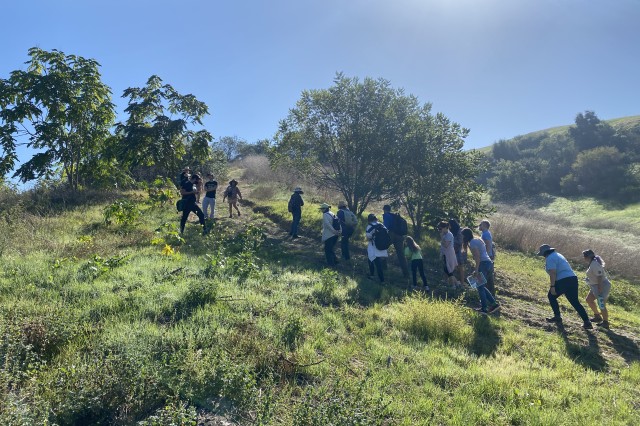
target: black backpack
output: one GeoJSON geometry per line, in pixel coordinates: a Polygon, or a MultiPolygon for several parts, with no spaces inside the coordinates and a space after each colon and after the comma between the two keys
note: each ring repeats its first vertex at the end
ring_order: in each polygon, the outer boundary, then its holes
{"type": "Polygon", "coordinates": [[[176,203],[176,208],[178,212],[182,212],[184,209],[184,199],[178,199],[176,203]]]}
{"type": "Polygon", "coordinates": [[[391,244],[391,239],[388,231],[386,227],[382,224],[378,224],[374,227],[375,231],[373,235],[373,241],[376,249],[381,250],[387,250],[391,244]]]}
{"type": "Polygon", "coordinates": [[[394,215],[392,231],[396,234],[401,236],[408,235],[408,225],[407,221],[403,218],[401,217],[399,213],[394,214],[394,215]]]}
{"type": "Polygon", "coordinates": [[[332,225],[333,229],[338,230],[342,229],[341,228],[340,220],[339,219],[335,214],[328,212],[324,214],[330,214],[330,215],[332,218],[332,225]]]}

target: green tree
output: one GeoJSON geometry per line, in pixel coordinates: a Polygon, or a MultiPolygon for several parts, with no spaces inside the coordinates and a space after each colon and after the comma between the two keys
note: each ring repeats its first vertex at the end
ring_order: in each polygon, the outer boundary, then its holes
{"type": "Polygon", "coordinates": [[[117,124],[116,128],[119,141],[115,154],[116,158],[130,170],[142,166],[156,166],[163,175],[169,175],[179,168],[189,146],[192,157],[207,160],[211,154],[210,143],[213,137],[206,129],[196,130],[189,128],[190,125],[202,125],[202,118],[209,114],[207,105],[200,101],[192,94],[180,95],[170,84],[163,84],[161,77],[154,75],[149,78],[145,87],[139,88],[129,88],[124,91],[122,98],[129,98],[128,106],[124,111],[130,115],[126,122],[117,124]]]}
{"type": "Polygon", "coordinates": [[[405,120],[419,108],[415,97],[405,96],[401,90],[393,90],[387,80],[366,78],[361,82],[356,78],[348,78],[339,73],[334,80],[334,85],[328,89],[304,91],[296,105],[285,120],[281,121],[274,149],[271,154],[272,163],[277,167],[287,166],[304,173],[317,185],[340,192],[351,210],[360,216],[370,201],[389,193],[391,177],[399,168],[397,153],[410,127],[405,125],[405,120]]]}
{"type": "Polygon", "coordinates": [[[542,161],[536,158],[529,158],[518,161],[499,160],[494,167],[494,176],[489,181],[490,193],[493,199],[503,201],[513,200],[535,194],[540,193],[540,181],[542,161]]]}
{"type": "Polygon", "coordinates": [[[246,140],[234,135],[235,136],[224,136],[219,138],[219,140],[214,143],[214,147],[224,153],[228,162],[232,161],[241,155],[242,150],[249,145],[246,140]]]}
{"type": "Polygon", "coordinates": [[[72,188],[77,188],[80,182],[90,174],[91,170],[83,166],[99,155],[115,119],[114,106],[111,101],[111,89],[101,79],[98,62],[75,55],[67,55],[57,50],[47,51],[37,48],[30,48],[26,71],[20,70],[13,71],[8,79],[0,79],[0,143],[3,153],[0,163],[0,173],[4,174],[12,170],[17,160],[16,148],[21,144],[38,151],[30,160],[23,163],[14,173],[23,183],[43,176],[48,177],[60,172],[72,188]]]}
{"type": "Polygon", "coordinates": [[[586,112],[577,114],[575,121],[575,126],[569,127],[569,134],[573,139],[579,151],[589,150],[601,146],[612,146],[616,144],[616,133],[612,126],[607,123],[600,120],[593,111],[584,111],[586,112]]]}
{"type": "Polygon", "coordinates": [[[574,164],[571,166],[572,172],[562,180],[562,188],[569,194],[576,193],[581,193],[601,198],[617,199],[621,189],[627,185],[628,175],[628,170],[623,154],[615,147],[604,146],[585,151],[579,153],[574,164]]]}
{"type": "Polygon", "coordinates": [[[482,202],[483,187],[475,181],[483,167],[486,158],[482,153],[475,151],[463,151],[464,139],[469,131],[440,113],[434,116],[430,114],[431,105],[426,104],[415,115],[405,121],[405,125],[410,126],[413,130],[402,143],[396,160],[400,166],[393,184],[394,191],[388,197],[404,206],[413,224],[413,234],[416,239],[420,239],[427,224],[432,224],[443,218],[454,216],[466,221],[473,220],[479,215],[488,213],[491,209],[482,202]]]}

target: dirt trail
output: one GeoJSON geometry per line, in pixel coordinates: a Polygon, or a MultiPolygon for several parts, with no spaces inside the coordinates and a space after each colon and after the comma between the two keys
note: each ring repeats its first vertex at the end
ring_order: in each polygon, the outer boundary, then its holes
{"type": "MultiPolygon", "coordinates": [[[[566,343],[568,351],[576,361],[591,369],[606,370],[610,361],[621,360],[628,364],[635,361],[640,361],[640,336],[637,330],[615,320],[615,308],[613,312],[612,326],[611,330],[599,329],[594,323],[594,330],[583,330],[581,321],[577,313],[564,301],[560,301],[563,312],[564,325],[559,327],[545,322],[545,317],[550,316],[551,312],[546,295],[526,291],[527,286],[511,287],[508,283],[519,278],[510,276],[497,270],[496,279],[497,297],[501,304],[500,316],[510,320],[517,320],[529,327],[553,333],[558,333],[566,343]]],[[[307,265],[315,265],[319,268],[325,267],[324,255],[319,238],[319,230],[300,229],[300,238],[292,240],[288,233],[291,222],[273,213],[269,207],[260,205],[252,201],[245,200],[242,204],[243,210],[242,222],[262,222],[267,236],[267,241],[273,248],[281,251],[285,255],[294,255],[307,265]]],[[[435,277],[432,293],[434,297],[450,297],[463,296],[470,308],[478,305],[476,293],[468,290],[453,290],[441,282],[442,274],[437,263],[426,263],[428,278],[435,277]]],[[[366,249],[352,245],[353,262],[338,264],[338,271],[354,277],[363,276],[366,270],[366,249]]],[[[399,292],[406,290],[408,282],[398,272],[390,259],[389,271],[391,284],[398,287],[399,292]]],[[[583,303],[589,313],[588,307],[583,303]]]]}

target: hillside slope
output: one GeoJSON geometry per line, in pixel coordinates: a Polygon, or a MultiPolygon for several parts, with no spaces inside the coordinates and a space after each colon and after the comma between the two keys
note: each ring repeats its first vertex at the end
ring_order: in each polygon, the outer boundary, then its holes
{"type": "Polygon", "coordinates": [[[567,311],[565,328],[559,330],[542,320],[549,312],[545,298],[546,280],[539,259],[503,251],[498,259],[498,294],[504,308],[499,316],[483,317],[468,308],[477,304],[476,291],[451,289],[442,284],[439,260],[427,250],[428,276],[435,293],[427,295],[407,293],[407,284],[390,261],[386,287],[364,278],[366,264],[360,247],[352,262],[342,262],[336,272],[324,269],[313,206],[306,207],[302,238],[293,241],[287,238],[288,216],[280,201],[247,203],[242,208],[243,216],[217,220],[210,234],[202,237],[198,224],[189,224],[183,245],[174,231],[178,220],[172,207],[149,207],[132,197],[144,212],[135,227],[107,226],[102,221],[102,206],[85,207],[53,217],[25,216],[23,221],[2,225],[3,237],[10,242],[1,255],[4,266],[0,281],[0,424],[136,424],[159,424],[195,420],[202,424],[425,424],[636,424],[640,422],[639,304],[611,305],[612,330],[583,331],[574,312],[567,311]]]}

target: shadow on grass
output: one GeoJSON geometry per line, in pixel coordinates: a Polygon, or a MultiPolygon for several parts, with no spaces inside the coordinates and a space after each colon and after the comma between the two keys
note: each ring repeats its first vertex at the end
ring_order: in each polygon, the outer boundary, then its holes
{"type": "Polygon", "coordinates": [[[563,324],[558,324],[557,330],[563,339],[569,356],[574,362],[595,371],[602,371],[606,369],[607,363],[601,352],[596,335],[591,331],[586,331],[588,341],[588,345],[584,345],[571,341],[567,332],[563,324]]]}
{"type": "Polygon", "coordinates": [[[603,329],[602,330],[609,338],[614,348],[618,354],[624,358],[627,363],[635,362],[640,361],[640,350],[637,343],[633,340],[626,336],[618,334],[611,330],[603,329]]]}
{"type": "Polygon", "coordinates": [[[474,333],[473,339],[469,348],[470,351],[479,356],[488,356],[494,354],[502,340],[492,321],[486,316],[480,315],[482,316],[475,316],[472,320],[472,325],[474,333]]]}

